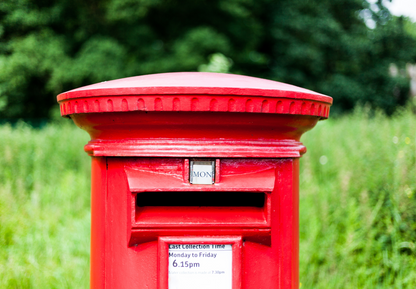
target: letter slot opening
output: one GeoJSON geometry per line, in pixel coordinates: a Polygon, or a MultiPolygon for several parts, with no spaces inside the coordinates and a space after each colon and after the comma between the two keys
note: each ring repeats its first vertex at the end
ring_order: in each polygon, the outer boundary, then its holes
{"type": "Polygon", "coordinates": [[[137,194],[136,202],[136,206],[141,207],[154,206],[175,207],[253,207],[260,208],[264,207],[266,199],[266,193],[236,192],[224,192],[200,191],[198,192],[145,192],[137,194]]]}
{"type": "Polygon", "coordinates": [[[239,192],[231,191],[227,192],[221,191],[192,191],[188,192],[180,191],[144,192],[137,193],[134,197],[134,213],[133,226],[137,228],[144,227],[162,227],[171,228],[189,226],[196,226],[201,228],[205,225],[209,227],[214,225],[220,227],[257,227],[255,228],[269,227],[269,219],[271,204],[271,193],[267,192],[239,192]]]}

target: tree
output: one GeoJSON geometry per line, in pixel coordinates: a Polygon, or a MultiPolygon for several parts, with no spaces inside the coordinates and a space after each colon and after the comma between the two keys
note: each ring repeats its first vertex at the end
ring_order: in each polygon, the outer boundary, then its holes
{"type": "Polygon", "coordinates": [[[199,69],[216,69],[214,64],[208,62],[221,62],[221,71],[264,77],[305,87],[333,96],[335,111],[347,111],[359,102],[368,102],[391,113],[397,105],[406,103],[406,79],[401,75],[394,77],[388,74],[391,62],[401,67],[407,62],[416,62],[415,38],[409,35],[403,27],[402,20],[391,16],[380,2],[373,12],[365,0],[280,0],[180,0],[3,0],[0,4],[0,112],[3,117],[46,117],[52,107],[57,107],[55,97],[58,93],[84,85],[106,80],[142,74],[175,71],[195,71],[199,69]],[[366,26],[369,17],[377,24],[372,30],[366,26]]]}
{"type": "Polygon", "coordinates": [[[357,103],[368,103],[375,107],[379,107],[391,114],[398,105],[402,105],[408,100],[408,80],[403,77],[392,77],[389,73],[389,67],[392,62],[404,68],[405,62],[416,62],[415,39],[408,35],[403,29],[401,18],[392,17],[379,0],[379,13],[374,13],[365,1],[357,0],[320,1],[319,5],[310,1],[300,0],[294,0],[278,6],[275,13],[272,35],[274,45],[272,71],[270,77],[312,89],[334,97],[334,105],[332,111],[338,112],[351,110],[357,103]],[[375,22],[375,28],[369,28],[366,24],[369,16],[375,22]]]}

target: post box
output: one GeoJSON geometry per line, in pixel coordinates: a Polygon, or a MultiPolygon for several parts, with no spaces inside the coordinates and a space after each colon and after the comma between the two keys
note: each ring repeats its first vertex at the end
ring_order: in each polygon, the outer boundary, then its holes
{"type": "Polygon", "coordinates": [[[300,141],[302,134],[314,127],[319,120],[328,118],[332,98],[315,92],[279,82],[238,75],[194,72],[146,75],[104,82],[72,90],[57,96],[62,116],[71,118],[76,125],[88,132],[91,139],[84,149],[92,158],[91,243],[91,288],[132,288],[163,289],[214,288],[218,289],[299,288],[298,264],[299,158],[307,151],[300,141]]]}

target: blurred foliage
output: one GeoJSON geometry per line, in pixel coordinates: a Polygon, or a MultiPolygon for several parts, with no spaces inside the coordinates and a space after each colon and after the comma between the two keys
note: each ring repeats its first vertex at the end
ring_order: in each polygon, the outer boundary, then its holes
{"type": "Polygon", "coordinates": [[[333,113],[351,110],[358,102],[369,103],[390,113],[408,101],[409,81],[405,74],[389,75],[389,67],[393,62],[401,72],[406,63],[416,63],[416,41],[408,19],[392,17],[381,1],[371,5],[364,0],[199,0],[88,0],[1,0],[0,5],[0,112],[2,118],[32,118],[49,116],[51,107],[56,106],[55,97],[58,93],[95,82],[136,75],[175,71],[221,71],[263,77],[293,84],[327,94],[335,98],[333,113]]]}

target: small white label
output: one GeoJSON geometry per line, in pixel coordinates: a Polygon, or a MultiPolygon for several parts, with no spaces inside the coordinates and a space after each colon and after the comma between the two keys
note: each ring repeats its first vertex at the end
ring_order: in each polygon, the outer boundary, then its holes
{"type": "Polygon", "coordinates": [[[231,289],[232,287],[232,245],[228,244],[169,244],[169,289],[231,289]]]}
{"type": "Polygon", "coordinates": [[[201,162],[194,161],[196,162],[191,162],[191,169],[190,173],[191,175],[190,179],[192,184],[213,184],[214,182],[214,162],[208,161],[199,161],[201,162]]]}

